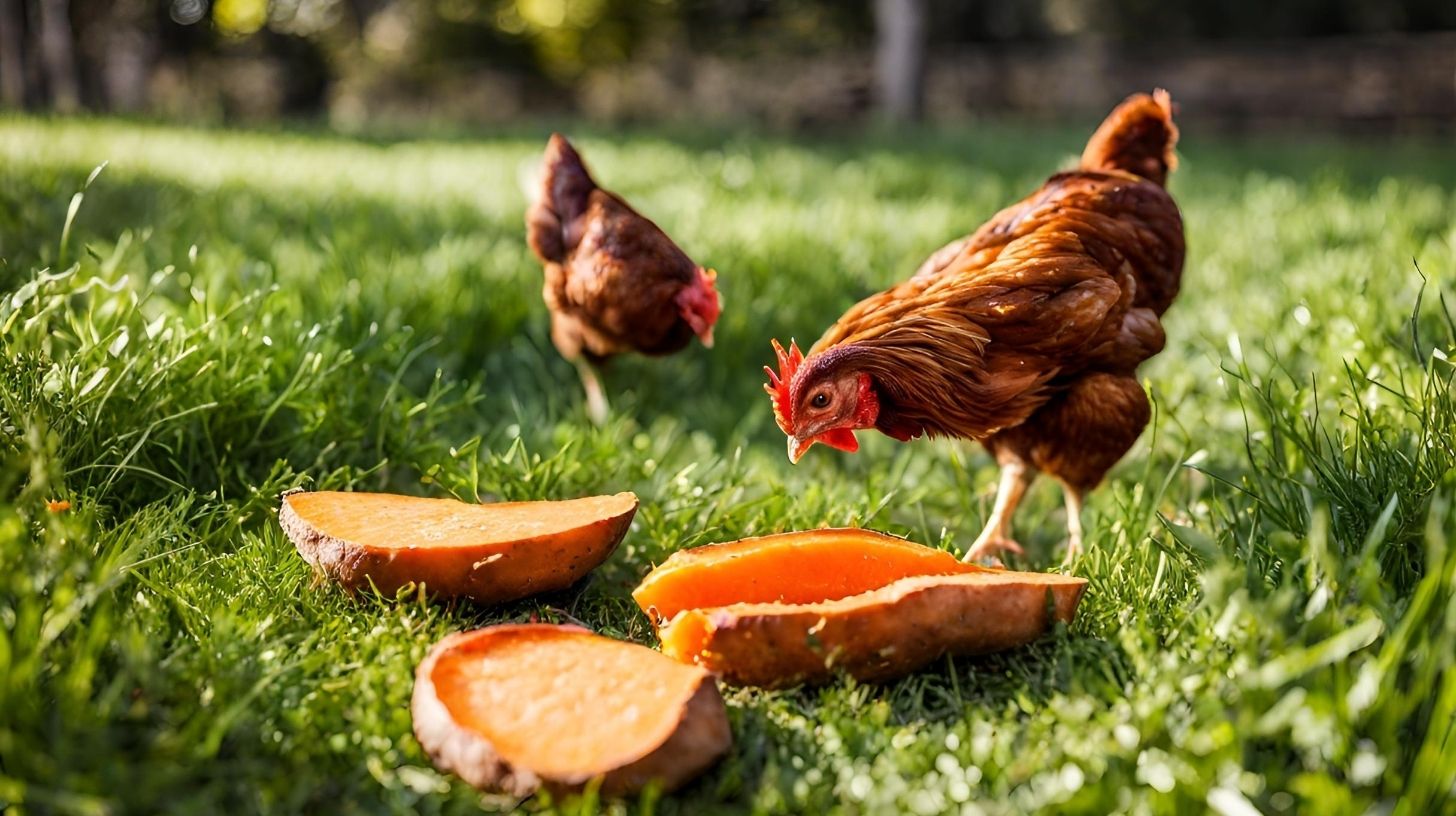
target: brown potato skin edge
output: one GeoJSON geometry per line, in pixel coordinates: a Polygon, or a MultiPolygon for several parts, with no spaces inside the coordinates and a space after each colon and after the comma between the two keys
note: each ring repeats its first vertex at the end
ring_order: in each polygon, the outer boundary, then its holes
{"type": "MultiPolygon", "coordinates": [[[[867,593],[865,600],[828,617],[811,608],[786,606],[782,612],[740,615],[724,608],[699,610],[711,620],[702,655],[687,655],[671,652],[664,636],[664,654],[703,666],[733,685],[778,688],[826,683],[840,670],[863,682],[883,682],[900,678],[947,654],[983,654],[1024,645],[1046,632],[1056,619],[1070,624],[1087,583],[1046,585],[966,585],[932,580],[899,595],[867,593]],[[1054,621],[1047,618],[1046,591],[1053,592],[1054,621]]],[[[661,625],[659,635],[665,635],[672,622],[661,625]]]]}
{"type": "MultiPolygon", "coordinates": [[[[567,778],[547,778],[504,760],[485,736],[457,724],[437,694],[431,677],[438,658],[460,642],[476,635],[480,630],[452,634],[436,644],[417,668],[411,704],[414,734],[436,767],[454,773],[476,788],[524,798],[543,788],[557,794],[579,792],[597,776],[589,773],[567,778]]],[[[670,792],[699,775],[728,751],[732,740],[726,709],[713,675],[704,673],[699,686],[683,707],[676,730],[659,747],[637,760],[602,774],[600,792],[608,796],[625,796],[637,792],[654,780],[660,782],[664,792],[670,792]]],[[[552,627],[590,633],[578,626],[552,627]]]]}
{"type": "Polygon", "coordinates": [[[289,502],[290,493],[282,498],[279,514],[280,526],[305,560],[323,574],[350,590],[368,589],[371,579],[382,594],[391,595],[410,582],[423,582],[431,594],[441,599],[463,597],[482,603],[502,603],[571,586],[610,556],[627,532],[638,506],[636,499],[625,513],[556,534],[519,540],[504,547],[433,547],[380,549],[363,546],[321,533],[295,512],[289,502]],[[480,563],[499,551],[507,555],[489,563],[480,563]]]}

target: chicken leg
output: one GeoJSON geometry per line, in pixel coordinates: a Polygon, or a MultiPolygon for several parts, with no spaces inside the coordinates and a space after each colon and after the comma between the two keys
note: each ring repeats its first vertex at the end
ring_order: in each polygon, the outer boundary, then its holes
{"type": "Polygon", "coordinates": [[[1144,391],[1134,376],[1100,372],[1084,376],[1022,424],[1003,431],[984,441],[1003,468],[1002,491],[987,529],[977,541],[967,561],[1010,547],[994,547],[993,540],[1006,538],[1011,513],[1025,485],[1017,489],[1007,469],[1017,465],[1032,476],[1041,471],[1057,479],[1063,487],[1067,514],[1068,546],[1065,564],[1073,561],[1082,553],[1084,532],[1080,518],[1085,495],[1100,483],[1108,470],[1130,449],[1151,417],[1151,406],[1144,391]],[[1008,512],[1002,517],[1002,496],[1007,496],[1008,512]]]}
{"type": "Polygon", "coordinates": [[[604,390],[593,365],[585,360],[578,359],[574,362],[578,372],[585,392],[586,402],[586,411],[589,419],[597,427],[603,426],[607,421],[610,409],[604,390]]]}
{"type": "Polygon", "coordinates": [[[1083,532],[1081,517],[1083,502],[1083,492],[1069,485],[1063,485],[1067,518],[1068,536],[1067,551],[1063,561],[1063,566],[1069,566],[1078,558],[1082,550],[1083,532]]]}
{"type": "Polygon", "coordinates": [[[1009,459],[1002,463],[1000,482],[992,512],[985,527],[962,559],[968,562],[985,561],[998,564],[997,552],[1007,551],[1020,555],[1022,547],[1010,537],[1011,520],[1025,492],[1037,472],[1018,459],[1009,459]]]}

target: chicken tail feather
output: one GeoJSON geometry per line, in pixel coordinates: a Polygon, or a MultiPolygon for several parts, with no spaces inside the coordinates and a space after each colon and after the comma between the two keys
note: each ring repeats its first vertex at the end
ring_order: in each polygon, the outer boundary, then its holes
{"type": "Polygon", "coordinates": [[[587,209],[591,193],[597,187],[579,154],[561,134],[552,134],[543,158],[540,183],[537,195],[527,214],[527,241],[539,257],[546,261],[561,262],[581,238],[579,221],[587,209]]]}
{"type": "Polygon", "coordinates": [[[1167,90],[1158,89],[1151,94],[1139,93],[1129,97],[1109,115],[1091,138],[1081,158],[1081,168],[1089,170],[1118,170],[1131,173],[1163,185],[1170,171],[1176,168],[1175,148],[1179,132],[1173,121],[1173,104],[1167,90]]]}

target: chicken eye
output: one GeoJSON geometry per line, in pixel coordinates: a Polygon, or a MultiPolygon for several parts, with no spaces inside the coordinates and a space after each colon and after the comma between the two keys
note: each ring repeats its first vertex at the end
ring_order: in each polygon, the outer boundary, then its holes
{"type": "Polygon", "coordinates": [[[828,406],[830,401],[828,394],[824,392],[820,392],[811,397],[811,406],[817,408],[824,408],[828,406]]]}

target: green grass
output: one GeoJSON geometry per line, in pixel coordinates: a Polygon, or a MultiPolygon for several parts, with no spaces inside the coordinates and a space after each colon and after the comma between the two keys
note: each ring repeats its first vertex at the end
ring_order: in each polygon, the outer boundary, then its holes
{"type": "MultiPolygon", "coordinates": [[[[613,636],[654,643],[628,592],[651,565],[682,546],[822,524],[871,526],[960,551],[981,527],[994,490],[994,467],[973,444],[869,439],[856,457],[818,449],[790,468],[760,385],[770,337],[812,339],[853,300],[907,274],[923,255],[1026,192],[1080,147],[1081,133],[1007,129],[833,141],[642,134],[581,139],[598,175],[666,227],[697,260],[720,269],[726,308],[715,347],[660,361],[621,359],[607,375],[616,417],[602,430],[586,425],[574,372],[550,348],[536,265],[524,249],[519,174],[533,162],[543,137],[383,142],[289,133],[247,134],[95,121],[0,120],[0,807],[16,813],[453,812],[512,808],[434,771],[411,736],[407,705],[414,663],[444,633],[501,620],[576,618],[613,636]],[[633,489],[644,503],[622,548],[583,588],[498,609],[424,603],[416,595],[352,598],[316,582],[276,526],[277,494],[297,485],[518,500],[633,489]]],[[[1456,161],[1433,145],[1230,144],[1188,133],[1174,190],[1187,220],[1190,252],[1184,292],[1168,317],[1169,348],[1142,371],[1157,407],[1155,424],[1088,506],[1089,553],[1074,569],[1092,582],[1076,624],[1010,654],[945,661],[893,685],[726,693],[735,739],[732,756],[678,795],[619,802],[529,800],[525,810],[660,812],[1053,813],[1431,813],[1455,810],[1456,406],[1450,389],[1456,330],[1442,296],[1456,276],[1456,161]]],[[[1056,489],[1034,489],[1017,525],[1032,569],[1056,562],[1065,523],[1056,489]]]]}

